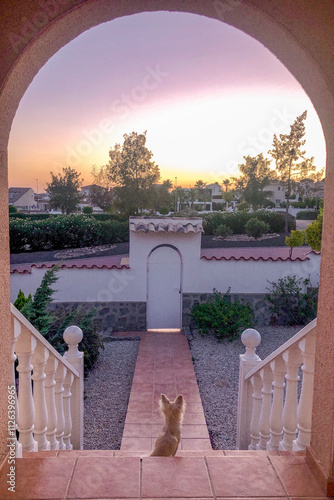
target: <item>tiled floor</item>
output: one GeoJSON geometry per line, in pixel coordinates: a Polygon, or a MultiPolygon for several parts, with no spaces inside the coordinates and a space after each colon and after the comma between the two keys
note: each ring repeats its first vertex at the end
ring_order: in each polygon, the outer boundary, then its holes
{"type": "Polygon", "coordinates": [[[213,451],[207,453],[194,451],[188,452],[179,452],[179,456],[171,458],[163,457],[147,457],[141,458],[133,452],[107,450],[103,451],[43,452],[37,454],[29,454],[16,462],[16,494],[7,491],[6,478],[7,471],[5,466],[0,473],[0,499],[5,500],[16,499],[20,500],[107,499],[180,499],[198,499],[205,500],[266,498],[300,500],[326,498],[308,467],[302,454],[286,454],[254,452],[233,452],[213,451]]]}
{"type": "Polygon", "coordinates": [[[158,333],[150,332],[142,335],[137,360],[122,441],[121,450],[128,451],[137,451],[148,452],[153,449],[156,439],[161,432],[164,421],[158,409],[159,400],[162,393],[166,394],[170,399],[174,399],[178,394],[182,393],[186,401],[187,406],[182,429],[182,438],[179,448],[181,450],[210,450],[211,446],[199,392],[186,336],[180,332],[166,333],[158,333]]]}
{"type": "Polygon", "coordinates": [[[0,472],[0,500],[53,500],[76,499],[185,500],[260,499],[316,500],[325,497],[308,466],[303,453],[247,451],[216,451],[211,448],[186,337],[179,333],[144,333],[142,337],[131,394],[121,450],[93,450],[55,451],[24,454],[24,458],[15,460],[15,493],[8,491],[8,463],[4,464],[0,472]],[[171,398],[182,392],[187,402],[187,407],[182,434],[182,441],[176,457],[148,457],[162,426],[163,421],[158,411],[158,401],[162,392],[171,398]]]}

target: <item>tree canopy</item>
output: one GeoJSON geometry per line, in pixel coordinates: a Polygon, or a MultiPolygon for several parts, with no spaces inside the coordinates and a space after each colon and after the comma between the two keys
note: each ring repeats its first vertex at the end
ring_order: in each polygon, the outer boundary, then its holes
{"type": "Polygon", "coordinates": [[[270,167],[270,160],[265,159],[262,153],[254,157],[248,156],[244,157],[244,163],[238,166],[242,175],[238,178],[234,179],[236,189],[241,193],[243,200],[252,206],[254,210],[262,206],[265,200],[271,195],[271,191],[266,191],[265,188],[269,185],[271,180],[277,176],[275,172],[270,167]]]}
{"type": "Polygon", "coordinates": [[[66,167],[62,169],[63,171],[63,176],[60,172],[57,176],[51,172],[51,183],[47,183],[47,192],[50,198],[50,207],[54,209],[59,209],[67,215],[76,211],[79,203],[83,199],[79,189],[83,181],[80,177],[80,173],[70,167],[66,167]]]}
{"type": "Polygon", "coordinates": [[[95,182],[104,181],[104,185],[109,184],[114,186],[115,198],[115,206],[120,209],[123,213],[134,214],[138,214],[143,209],[154,208],[154,200],[155,184],[160,180],[160,173],[159,168],[152,159],[153,154],[146,146],[146,131],[141,134],[134,132],[123,136],[124,140],[123,145],[116,143],[114,147],[109,150],[109,163],[92,172],[95,182]]]}
{"type": "Polygon", "coordinates": [[[313,167],[313,161],[305,161],[305,151],[302,149],[306,142],[304,138],[305,134],[305,126],[304,122],[307,116],[307,110],[302,115],[298,116],[294,122],[290,127],[290,134],[280,134],[279,138],[274,133],[273,142],[273,148],[269,152],[275,162],[277,171],[280,179],[285,184],[286,194],[286,209],[285,232],[288,232],[288,210],[294,184],[294,181],[298,175],[305,175],[306,171],[313,167]]]}

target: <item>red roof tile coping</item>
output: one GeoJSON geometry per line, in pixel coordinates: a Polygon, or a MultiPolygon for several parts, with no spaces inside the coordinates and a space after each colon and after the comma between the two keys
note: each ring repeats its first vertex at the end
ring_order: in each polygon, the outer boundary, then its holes
{"type": "Polygon", "coordinates": [[[76,268],[81,269],[129,269],[129,265],[121,264],[123,258],[127,258],[129,255],[112,255],[114,256],[79,259],[73,259],[65,261],[56,261],[42,262],[30,264],[14,264],[10,266],[10,270],[11,274],[16,273],[23,274],[28,273],[30,274],[33,267],[38,269],[45,268],[51,268],[58,264],[61,269],[65,268],[70,269],[76,268]]]}
{"type": "Polygon", "coordinates": [[[256,261],[305,261],[310,259],[310,254],[321,254],[318,252],[312,251],[310,247],[303,247],[293,248],[292,257],[289,256],[290,249],[287,247],[246,247],[238,248],[206,248],[201,250],[201,259],[210,260],[234,260],[238,261],[241,260],[247,261],[251,260],[256,261]]]}

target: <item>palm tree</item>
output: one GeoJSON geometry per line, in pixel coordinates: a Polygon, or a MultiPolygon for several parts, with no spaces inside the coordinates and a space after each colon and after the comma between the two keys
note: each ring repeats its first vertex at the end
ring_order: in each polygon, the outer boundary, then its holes
{"type": "Polygon", "coordinates": [[[223,182],[223,183],[225,187],[225,192],[229,191],[228,190],[228,186],[229,187],[231,183],[230,179],[225,179],[223,182]]]}

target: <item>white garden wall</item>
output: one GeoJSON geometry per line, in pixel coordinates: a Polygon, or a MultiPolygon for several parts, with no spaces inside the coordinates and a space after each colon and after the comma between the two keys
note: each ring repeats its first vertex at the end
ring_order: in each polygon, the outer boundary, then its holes
{"type": "MultiPolygon", "coordinates": [[[[63,267],[59,272],[59,279],[55,286],[56,292],[54,296],[54,302],[104,303],[117,302],[147,302],[148,292],[148,266],[152,253],[162,246],[166,246],[176,251],[181,259],[179,289],[173,285],[175,293],[180,295],[180,308],[182,301],[182,294],[211,293],[214,288],[224,293],[230,288],[230,294],[259,294],[268,292],[269,282],[276,282],[282,277],[295,275],[299,278],[310,278],[312,285],[317,286],[319,281],[320,255],[312,252],[307,254],[307,248],[295,249],[293,257],[288,258],[288,249],[266,248],[265,261],[258,249],[245,249],[226,252],[222,249],[212,250],[210,255],[206,254],[207,258],[201,258],[201,241],[202,223],[201,219],[156,219],[130,218],[130,252],[128,268],[91,268],[83,267],[81,258],[80,267],[63,267]],[[217,260],[208,260],[216,253],[217,260]]],[[[11,275],[11,302],[15,301],[20,288],[27,295],[36,291],[48,267],[37,267],[33,265],[28,272],[20,273],[14,271],[11,275]]],[[[154,273],[155,290],[161,291],[161,305],[164,309],[169,308],[169,303],[164,303],[164,291],[168,285],[165,272],[160,275],[159,271],[154,273]]],[[[72,260],[67,263],[72,266],[76,261],[72,260]]],[[[173,251],[165,254],[173,256],[173,251]]]]}

